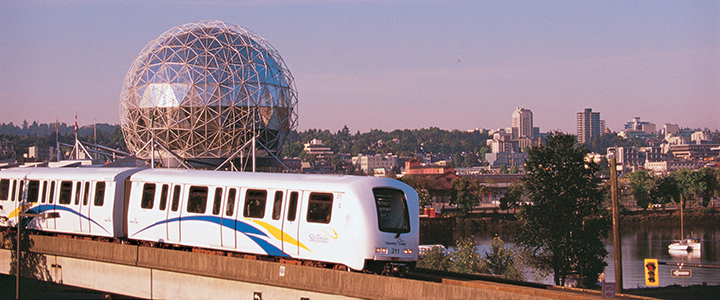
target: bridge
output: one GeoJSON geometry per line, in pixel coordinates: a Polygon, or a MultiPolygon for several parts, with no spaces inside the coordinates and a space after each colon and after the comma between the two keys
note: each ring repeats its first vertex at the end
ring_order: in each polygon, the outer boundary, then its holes
{"type": "MultiPolygon", "coordinates": [[[[571,290],[549,287],[532,287],[477,280],[459,280],[443,279],[439,282],[365,274],[209,254],[104,242],[38,235],[28,235],[23,244],[30,251],[24,255],[21,264],[22,276],[61,284],[148,299],[216,299],[221,298],[264,299],[600,299],[600,292],[571,290]]],[[[0,274],[14,274],[14,251],[9,247],[15,234],[7,234],[3,240],[4,249],[0,249],[0,274]]]]}

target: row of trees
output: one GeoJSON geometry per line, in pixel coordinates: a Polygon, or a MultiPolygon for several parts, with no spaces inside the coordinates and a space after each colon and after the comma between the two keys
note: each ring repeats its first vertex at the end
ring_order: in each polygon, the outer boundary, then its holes
{"type": "Polygon", "coordinates": [[[685,199],[684,206],[688,201],[697,202],[704,207],[708,206],[712,198],[720,195],[720,170],[712,168],[704,167],[696,170],[684,169],[673,172],[664,177],[655,175],[645,170],[637,170],[622,177],[620,182],[629,187],[631,193],[638,206],[646,209],[652,204],[680,203],[681,196],[685,199]]]}
{"type": "MultiPolygon", "coordinates": [[[[337,153],[344,153],[353,156],[360,154],[368,155],[390,153],[402,156],[412,156],[418,154],[440,154],[449,159],[454,166],[469,167],[479,165],[479,160],[483,159],[485,153],[489,152],[485,142],[490,136],[480,131],[473,131],[443,130],[436,127],[417,129],[396,130],[389,132],[376,129],[363,133],[358,131],[354,134],[350,132],[349,127],[345,126],[340,130],[334,133],[328,130],[309,129],[304,131],[290,131],[288,141],[280,151],[280,155],[284,157],[304,157],[303,153],[304,143],[314,139],[319,139],[337,153]]],[[[11,123],[0,123],[0,136],[15,142],[15,148],[21,151],[32,145],[43,146],[55,146],[55,123],[39,124],[35,121],[31,124],[24,123],[21,127],[11,123]]],[[[86,126],[78,128],[78,135],[85,141],[91,142],[96,141],[98,144],[124,150],[125,145],[119,125],[97,124],[94,126],[86,126]]],[[[61,142],[74,139],[74,126],[59,122],[58,127],[61,142]]],[[[336,157],[338,164],[341,158],[336,157]]],[[[306,160],[313,160],[308,156],[306,160]]]]}
{"type": "Polygon", "coordinates": [[[294,131],[290,133],[290,143],[281,151],[281,155],[287,157],[300,157],[305,143],[313,139],[320,139],[327,146],[337,153],[345,153],[354,156],[360,154],[367,155],[391,153],[401,156],[411,156],[421,153],[445,153],[459,165],[473,166],[478,164],[478,159],[484,158],[484,153],[490,152],[484,142],[490,137],[486,134],[479,131],[471,131],[471,132],[454,130],[450,131],[440,129],[436,127],[417,129],[394,130],[390,132],[374,129],[365,133],[357,132],[353,135],[347,126],[335,133],[325,130],[310,129],[299,132],[294,131]]]}
{"type": "Polygon", "coordinates": [[[473,237],[457,239],[455,250],[449,253],[438,247],[434,247],[426,252],[418,261],[417,267],[421,268],[469,274],[492,274],[502,276],[509,279],[520,280],[524,280],[523,271],[524,262],[522,254],[515,251],[517,250],[509,246],[499,237],[495,237],[491,242],[490,251],[485,251],[483,255],[478,254],[473,242],[473,237]]]}

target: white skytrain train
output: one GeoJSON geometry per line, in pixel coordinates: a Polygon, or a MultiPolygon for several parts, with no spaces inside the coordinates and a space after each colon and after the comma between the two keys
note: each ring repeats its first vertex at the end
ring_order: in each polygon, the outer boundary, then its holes
{"type": "Polygon", "coordinates": [[[389,178],[323,175],[256,173],[167,169],[126,168],[15,168],[0,171],[0,227],[16,227],[19,212],[34,213],[58,212],[60,217],[51,219],[27,218],[27,228],[56,233],[92,236],[142,242],[172,244],[282,258],[314,264],[321,262],[331,266],[379,272],[383,270],[413,268],[418,257],[419,225],[417,193],[404,183],[389,178]]]}

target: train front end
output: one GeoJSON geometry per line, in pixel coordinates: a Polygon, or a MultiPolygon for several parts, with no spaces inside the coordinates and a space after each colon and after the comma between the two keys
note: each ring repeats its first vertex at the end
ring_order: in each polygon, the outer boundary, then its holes
{"type": "Polygon", "coordinates": [[[419,231],[419,213],[417,193],[410,187],[398,181],[393,180],[393,184],[383,187],[376,187],[372,189],[376,219],[374,231],[375,233],[371,243],[373,254],[371,259],[367,259],[365,263],[365,270],[384,275],[402,275],[415,268],[418,257],[419,231]]]}

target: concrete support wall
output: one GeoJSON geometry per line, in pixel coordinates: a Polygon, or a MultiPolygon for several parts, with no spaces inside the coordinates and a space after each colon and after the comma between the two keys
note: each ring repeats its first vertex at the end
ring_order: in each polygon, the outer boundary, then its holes
{"type": "MultiPolygon", "coordinates": [[[[261,292],[263,299],[327,299],[350,298],[375,299],[580,299],[585,297],[551,290],[477,281],[437,283],[383,276],[314,268],[205,254],[72,239],[40,236],[32,236],[31,249],[34,265],[23,266],[23,276],[75,286],[144,298],[173,299],[206,299],[229,298],[248,299],[261,292]],[[44,274],[40,279],[37,274],[44,274]]],[[[12,262],[12,249],[0,250],[0,272],[8,275],[12,262]]]]}

